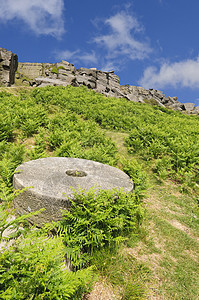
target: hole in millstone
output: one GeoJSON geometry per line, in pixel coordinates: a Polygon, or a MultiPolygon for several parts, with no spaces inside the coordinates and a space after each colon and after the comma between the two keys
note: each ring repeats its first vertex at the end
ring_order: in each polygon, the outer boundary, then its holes
{"type": "Polygon", "coordinates": [[[66,173],[68,176],[77,177],[83,177],[87,176],[87,173],[83,171],[77,170],[67,170],[66,173]]]}

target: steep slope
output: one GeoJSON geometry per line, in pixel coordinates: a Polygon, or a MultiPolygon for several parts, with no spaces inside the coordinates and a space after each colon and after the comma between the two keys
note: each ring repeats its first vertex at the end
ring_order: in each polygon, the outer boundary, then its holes
{"type": "MultiPolygon", "coordinates": [[[[95,252],[90,263],[95,269],[94,273],[99,276],[90,295],[83,296],[92,299],[198,299],[198,222],[199,150],[199,120],[197,116],[190,116],[163,108],[146,104],[133,102],[124,99],[108,98],[84,87],[58,87],[30,88],[0,88],[0,119],[1,123],[0,132],[0,199],[11,197],[13,170],[24,161],[49,156],[69,156],[90,159],[117,166],[130,175],[135,184],[134,194],[138,204],[142,203],[145,211],[139,210],[143,217],[142,226],[130,232],[127,240],[113,248],[105,248],[95,252]],[[9,90],[15,94],[5,92],[9,90]]],[[[36,259],[31,249],[38,250],[31,246],[28,250],[30,255],[36,259]]],[[[34,272],[38,275],[37,282],[43,273],[34,272]]],[[[39,253],[42,260],[41,253],[46,254],[44,249],[39,253]]],[[[53,275],[54,283],[57,279],[53,275]]]]}

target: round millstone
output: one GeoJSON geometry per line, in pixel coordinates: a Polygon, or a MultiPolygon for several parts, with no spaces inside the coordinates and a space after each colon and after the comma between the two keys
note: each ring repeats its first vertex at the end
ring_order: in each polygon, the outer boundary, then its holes
{"type": "Polygon", "coordinates": [[[36,216],[31,217],[30,221],[40,226],[44,223],[59,220],[61,217],[61,210],[68,209],[70,205],[70,198],[73,198],[73,189],[77,190],[82,189],[87,190],[94,186],[98,188],[110,190],[114,188],[118,189],[122,188],[126,192],[131,192],[133,189],[133,183],[127,174],[116,168],[101,163],[83,159],[59,157],[50,157],[35,160],[24,163],[17,168],[13,178],[13,184],[15,189],[21,189],[26,188],[24,192],[15,198],[14,203],[16,210],[20,213],[28,213],[45,208],[45,211],[36,216]]]}

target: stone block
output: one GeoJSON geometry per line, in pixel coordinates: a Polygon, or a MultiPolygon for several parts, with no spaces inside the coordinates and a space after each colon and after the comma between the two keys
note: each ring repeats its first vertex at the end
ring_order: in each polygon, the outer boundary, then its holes
{"type": "Polygon", "coordinates": [[[90,69],[84,68],[79,68],[77,71],[80,76],[84,76],[84,75],[88,77],[93,77],[95,81],[97,77],[97,70],[90,69]]]}
{"type": "Polygon", "coordinates": [[[105,92],[107,89],[107,85],[103,84],[101,84],[100,80],[97,80],[96,83],[96,91],[100,93],[103,92],[105,92]]]}
{"type": "Polygon", "coordinates": [[[70,84],[70,83],[63,81],[59,79],[55,79],[47,77],[46,78],[44,77],[37,77],[39,78],[35,78],[35,82],[37,86],[48,86],[46,85],[53,86],[66,86],[70,84]]]}
{"type": "Polygon", "coordinates": [[[195,104],[193,103],[184,103],[183,102],[182,109],[188,112],[190,112],[194,110],[195,104]]]}
{"type": "Polygon", "coordinates": [[[70,206],[70,199],[74,199],[72,189],[79,190],[79,187],[85,191],[94,186],[96,189],[96,194],[100,188],[110,190],[114,188],[118,189],[122,187],[125,192],[131,192],[133,189],[133,184],[128,175],[118,169],[101,163],[83,159],[59,157],[49,157],[31,161],[24,163],[17,168],[13,178],[13,184],[15,189],[19,189],[28,188],[24,192],[15,198],[14,205],[19,214],[24,213],[26,214],[30,212],[37,211],[42,208],[46,210],[37,216],[32,217],[30,221],[40,226],[47,222],[56,221],[61,218],[61,210],[68,209],[70,206]]]}
{"type": "Polygon", "coordinates": [[[42,72],[43,68],[42,63],[19,63],[18,68],[18,72],[24,76],[30,79],[35,79],[35,78],[43,75],[42,72]]]}
{"type": "Polygon", "coordinates": [[[17,71],[18,63],[18,56],[10,51],[5,50],[7,49],[1,48],[0,49],[0,85],[3,86],[9,86],[15,83],[15,72],[17,71]]]}
{"type": "Polygon", "coordinates": [[[107,73],[100,71],[98,71],[97,74],[97,80],[99,81],[106,82],[106,84],[108,84],[108,80],[107,73]]]}
{"type": "Polygon", "coordinates": [[[73,75],[71,74],[73,73],[60,73],[62,74],[58,74],[58,79],[62,80],[63,81],[69,83],[67,84],[71,84],[76,81],[76,77],[73,75]]]}
{"type": "Polygon", "coordinates": [[[65,61],[60,62],[62,63],[56,63],[55,66],[59,71],[63,70],[64,72],[64,70],[68,72],[73,72],[75,75],[76,69],[73,64],[71,64],[65,61]]]}
{"type": "Polygon", "coordinates": [[[137,96],[133,94],[129,93],[131,94],[126,94],[125,97],[126,98],[131,101],[135,102],[139,102],[139,100],[137,96]]]}

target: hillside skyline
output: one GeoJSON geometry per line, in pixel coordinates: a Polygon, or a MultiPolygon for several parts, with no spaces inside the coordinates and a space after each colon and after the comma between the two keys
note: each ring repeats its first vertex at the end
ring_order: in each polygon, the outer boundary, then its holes
{"type": "Polygon", "coordinates": [[[196,28],[198,28],[199,22],[197,15],[199,4],[196,0],[193,0],[191,6],[185,1],[176,0],[174,4],[172,0],[127,1],[122,4],[119,0],[102,1],[94,3],[90,0],[85,2],[77,1],[50,0],[46,3],[35,0],[0,0],[1,7],[0,16],[0,24],[1,46],[17,54],[20,62],[46,62],[53,63],[65,60],[75,65],[76,68],[83,67],[89,68],[94,67],[103,71],[114,70],[119,77],[122,85],[128,84],[136,86],[141,86],[147,89],[151,88],[163,91],[166,96],[177,96],[181,103],[192,102],[199,106],[199,66],[198,45],[196,37],[196,28]]]}

